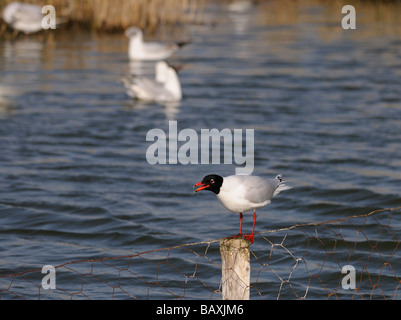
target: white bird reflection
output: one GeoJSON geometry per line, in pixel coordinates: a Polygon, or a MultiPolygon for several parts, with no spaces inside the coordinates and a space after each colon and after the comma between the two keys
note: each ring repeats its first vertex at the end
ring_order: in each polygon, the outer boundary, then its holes
{"type": "Polygon", "coordinates": [[[16,88],[8,86],[2,85],[0,85],[0,118],[4,118],[5,117],[13,112],[13,99],[18,93],[16,89],[16,88]]]}

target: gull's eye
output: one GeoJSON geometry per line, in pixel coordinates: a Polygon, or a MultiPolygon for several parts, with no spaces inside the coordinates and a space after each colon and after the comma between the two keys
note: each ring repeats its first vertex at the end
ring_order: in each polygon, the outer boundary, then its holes
{"type": "Polygon", "coordinates": [[[211,179],[210,182],[212,185],[214,183],[214,179],[211,179]]]}

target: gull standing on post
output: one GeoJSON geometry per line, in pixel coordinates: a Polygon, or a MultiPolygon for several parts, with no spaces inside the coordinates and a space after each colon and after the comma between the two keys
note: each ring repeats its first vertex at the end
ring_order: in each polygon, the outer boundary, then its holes
{"type": "Polygon", "coordinates": [[[143,42],[143,33],[139,28],[135,27],[130,27],[125,31],[125,35],[129,38],[129,47],[128,52],[130,60],[145,60],[149,61],[164,60],[170,57],[174,53],[179,50],[179,48],[188,43],[186,42],[168,43],[168,44],[157,42],[143,42]]]}
{"type": "Polygon", "coordinates": [[[256,214],[255,210],[264,207],[271,203],[271,199],[283,190],[292,189],[284,183],[282,179],[282,175],[277,175],[274,179],[270,178],[264,178],[256,176],[240,175],[233,175],[224,178],[218,175],[212,174],[204,177],[201,182],[195,184],[194,187],[198,187],[195,191],[195,193],[202,190],[208,190],[214,192],[224,207],[233,212],[240,213],[240,226],[239,233],[236,237],[243,237],[242,230],[243,213],[254,210],[252,234],[243,236],[252,243],[254,242],[254,235],[256,219],[256,214]]]}

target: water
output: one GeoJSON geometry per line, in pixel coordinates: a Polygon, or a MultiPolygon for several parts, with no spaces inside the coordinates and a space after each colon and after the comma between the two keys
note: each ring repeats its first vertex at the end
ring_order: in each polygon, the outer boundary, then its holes
{"type": "MultiPolygon", "coordinates": [[[[0,41],[1,97],[0,104],[0,208],[1,276],[33,270],[40,270],[16,278],[10,288],[10,278],[1,278],[2,299],[37,298],[42,266],[105,258],[129,257],[98,262],[73,263],[57,269],[57,285],[65,291],[39,290],[40,298],[145,299],[174,298],[219,299],[220,261],[217,239],[238,233],[239,216],[227,212],[210,193],[193,195],[192,186],[208,173],[233,174],[237,165],[148,165],[145,152],[152,142],[146,141],[146,133],[154,127],[168,131],[169,120],[177,121],[179,129],[255,129],[255,174],[272,177],[281,172],[294,188],[277,196],[269,207],[259,210],[256,232],[264,232],[297,224],[341,219],[383,208],[400,207],[401,111],[401,41],[397,29],[386,28],[379,22],[359,23],[357,30],[347,31],[315,14],[313,9],[300,12],[299,24],[268,20],[260,10],[254,9],[245,14],[220,11],[218,26],[192,26],[176,32],[178,36],[189,36],[195,41],[170,60],[183,66],[180,77],[185,98],[177,105],[132,102],[119,81],[122,76],[138,67],[127,60],[127,39],[122,35],[70,34],[58,31],[47,43],[37,36],[0,41]],[[203,244],[164,249],[199,242],[203,244]],[[81,278],[88,282],[81,291],[81,278]]],[[[386,298],[397,298],[395,274],[399,276],[400,253],[397,247],[400,222],[399,211],[385,212],[380,215],[316,227],[306,227],[258,235],[252,248],[252,298],[328,298],[321,282],[339,287],[341,266],[354,263],[358,277],[362,274],[364,283],[374,282],[381,273],[380,286],[386,298]],[[291,286],[283,283],[290,276],[291,286]],[[383,261],[392,266],[383,269],[383,261]]],[[[367,286],[362,289],[364,297],[382,298],[380,290],[367,286]]],[[[252,219],[248,213],[244,221],[244,231],[251,231],[252,219]]],[[[336,293],[341,298],[360,297],[340,289],[336,293]]],[[[145,63],[140,68],[149,74],[154,66],[145,63]]]]}

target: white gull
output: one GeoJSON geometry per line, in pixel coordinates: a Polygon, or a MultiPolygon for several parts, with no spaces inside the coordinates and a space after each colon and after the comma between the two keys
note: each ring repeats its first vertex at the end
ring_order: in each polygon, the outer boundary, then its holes
{"type": "Polygon", "coordinates": [[[9,26],[17,31],[21,31],[27,34],[38,32],[42,29],[42,21],[43,17],[42,11],[40,6],[32,4],[25,4],[18,2],[12,2],[6,6],[3,11],[3,19],[9,26]]]}
{"type": "Polygon", "coordinates": [[[254,235],[256,219],[256,214],[255,210],[264,207],[271,203],[271,199],[283,190],[292,189],[283,183],[282,176],[278,175],[274,178],[264,178],[256,176],[242,175],[235,175],[224,177],[213,174],[204,177],[201,181],[193,186],[198,187],[195,191],[195,193],[202,190],[208,190],[214,192],[224,207],[229,210],[236,213],[240,213],[240,227],[238,236],[242,238],[242,229],[243,213],[253,210],[254,214],[253,219],[253,228],[252,233],[243,237],[247,239],[252,243],[254,242],[254,235]]]}
{"type": "Polygon", "coordinates": [[[181,47],[188,42],[167,43],[155,42],[143,42],[143,33],[139,28],[135,27],[130,27],[125,31],[125,35],[129,38],[129,42],[128,55],[131,60],[146,60],[150,61],[163,60],[167,59],[173,54],[181,47]]]}
{"type": "Polygon", "coordinates": [[[123,82],[127,90],[128,95],[134,98],[145,101],[168,102],[176,102],[182,100],[182,94],[181,85],[176,70],[164,61],[160,61],[156,63],[155,70],[155,79],[150,79],[143,76],[134,76],[131,78],[124,78],[123,82]]]}

